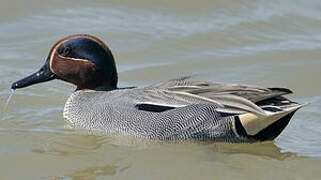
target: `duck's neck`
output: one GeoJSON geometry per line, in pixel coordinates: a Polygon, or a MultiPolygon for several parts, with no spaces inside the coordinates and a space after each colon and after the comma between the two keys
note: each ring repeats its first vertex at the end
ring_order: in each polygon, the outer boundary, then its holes
{"type": "Polygon", "coordinates": [[[109,86],[99,86],[94,89],[96,91],[109,91],[117,89],[117,87],[109,86]]]}
{"type": "Polygon", "coordinates": [[[107,82],[102,83],[99,85],[92,87],[84,86],[86,87],[78,86],[77,85],[77,89],[74,91],[82,90],[86,90],[101,91],[109,91],[117,89],[117,85],[114,85],[109,82],[105,81],[107,82]]]}

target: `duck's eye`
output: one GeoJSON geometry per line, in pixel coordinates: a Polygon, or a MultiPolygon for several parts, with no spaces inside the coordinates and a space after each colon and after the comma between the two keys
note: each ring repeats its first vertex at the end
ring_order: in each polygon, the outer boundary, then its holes
{"type": "Polygon", "coordinates": [[[61,48],[60,49],[59,47],[58,52],[60,55],[65,57],[66,56],[71,52],[71,48],[69,47],[63,47],[61,48]]]}
{"type": "Polygon", "coordinates": [[[66,47],[63,49],[62,56],[66,56],[71,52],[71,48],[70,47],[66,47]]]}

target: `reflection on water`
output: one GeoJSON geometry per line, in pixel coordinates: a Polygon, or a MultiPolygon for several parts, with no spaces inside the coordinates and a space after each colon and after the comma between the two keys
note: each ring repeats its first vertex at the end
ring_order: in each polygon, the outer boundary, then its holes
{"type": "Polygon", "coordinates": [[[51,177],[50,179],[55,180],[63,180],[71,178],[71,179],[76,180],[89,180],[96,179],[102,177],[108,176],[112,176],[116,174],[116,171],[117,167],[113,166],[106,165],[106,166],[99,167],[95,167],[81,168],[66,173],[60,176],[51,177]]]}
{"type": "Polygon", "coordinates": [[[7,179],[91,179],[99,179],[111,176],[121,179],[189,179],[259,179],[318,179],[321,175],[320,169],[321,145],[321,112],[321,81],[317,77],[321,76],[321,2],[317,0],[280,0],[274,1],[252,0],[237,1],[221,0],[201,1],[183,0],[163,1],[159,0],[89,1],[43,1],[37,0],[17,1],[1,0],[0,5],[0,82],[1,110],[6,109],[1,115],[0,130],[0,167],[1,177],[7,179]],[[200,142],[154,142],[126,137],[109,137],[90,134],[64,128],[65,124],[62,115],[64,103],[75,88],[71,85],[57,80],[17,91],[13,97],[9,92],[11,83],[37,70],[43,63],[52,45],[61,37],[75,33],[90,33],[103,39],[110,47],[116,59],[119,75],[120,87],[138,85],[146,85],[186,75],[197,75],[194,79],[210,80],[228,82],[256,84],[269,87],[283,86],[291,89],[296,93],[290,97],[299,102],[311,102],[311,104],[297,112],[284,132],[273,142],[250,144],[232,144],[200,142]]]}
{"type": "Polygon", "coordinates": [[[88,153],[88,151],[94,151],[101,147],[104,142],[105,144],[105,139],[104,137],[92,136],[85,136],[85,135],[80,138],[79,136],[75,136],[71,134],[67,134],[63,139],[54,137],[50,139],[47,140],[46,146],[36,149],[32,149],[32,152],[39,153],[44,153],[52,155],[63,156],[72,156],[84,154],[88,153]]]}
{"type": "Polygon", "coordinates": [[[245,144],[221,144],[213,145],[212,149],[216,152],[223,152],[229,154],[247,154],[253,156],[257,156],[269,158],[273,159],[282,160],[295,156],[295,154],[293,153],[281,153],[280,149],[272,142],[263,142],[265,143],[245,144]]]}

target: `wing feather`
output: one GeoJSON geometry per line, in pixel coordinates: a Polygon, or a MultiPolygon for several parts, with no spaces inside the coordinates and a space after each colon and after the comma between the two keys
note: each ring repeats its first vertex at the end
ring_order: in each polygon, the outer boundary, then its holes
{"type": "Polygon", "coordinates": [[[161,109],[167,109],[164,107],[175,108],[198,103],[215,103],[218,107],[218,111],[225,113],[242,114],[240,113],[250,112],[262,116],[267,116],[263,109],[259,107],[256,103],[269,99],[292,93],[291,90],[284,88],[265,88],[257,86],[241,84],[230,84],[213,82],[197,81],[193,81],[187,80],[191,77],[184,77],[172,80],[147,87],[144,92],[144,101],[136,103],[138,104],[150,105],[159,105],[161,109]]]}

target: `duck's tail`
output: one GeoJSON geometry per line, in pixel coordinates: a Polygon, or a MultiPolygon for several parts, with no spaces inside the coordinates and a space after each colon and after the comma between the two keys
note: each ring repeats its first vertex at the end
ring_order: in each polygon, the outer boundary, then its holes
{"type": "Polygon", "coordinates": [[[243,130],[246,136],[253,138],[260,141],[271,140],[275,139],[283,130],[287,125],[295,112],[302,107],[309,103],[304,104],[300,104],[289,100],[283,97],[279,96],[280,97],[273,98],[256,104],[263,109],[267,116],[258,116],[254,114],[250,113],[243,114],[238,116],[239,121],[244,129],[243,130]]]}

